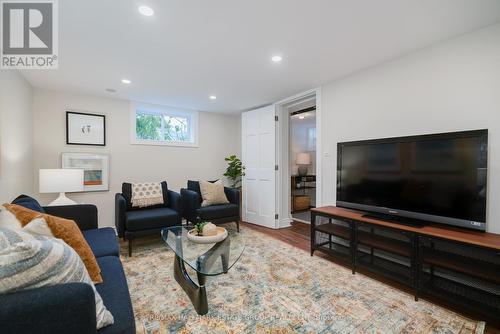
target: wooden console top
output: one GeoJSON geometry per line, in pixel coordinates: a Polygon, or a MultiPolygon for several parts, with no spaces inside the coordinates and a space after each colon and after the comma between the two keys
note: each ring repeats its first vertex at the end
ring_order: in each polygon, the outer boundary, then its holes
{"type": "Polygon", "coordinates": [[[368,223],[411,232],[423,235],[431,236],[465,243],[493,249],[500,250],[500,234],[487,233],[451,227],[444,227],[446,226],[431,223],[422,227],[410,226],[377,219],[374,218],[364,217],[365,213],[364,212],[330,206],[328,206],[310,209],[316,214],[349,219],[356,221],[368,223]]]}

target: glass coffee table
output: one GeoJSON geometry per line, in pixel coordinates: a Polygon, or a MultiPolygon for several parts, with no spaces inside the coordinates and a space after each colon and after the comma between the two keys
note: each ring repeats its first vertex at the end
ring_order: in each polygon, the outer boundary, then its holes
{"type": "Polygon", "coordinates": [[[187,294],[191,301],[196,311],[200,315],[205,315],[208,311],[208,303],[205,285],[207,276],[214,276],[227,273],[230,268],[239,260],[245,247],[243,235],[235,230],[226,228],[228,232],[226,239],[218,243],[202,244],[193,242],[187,238],[188,231],[195,227],[191,226],[186,227],[180,226],[163,229],[161,233],[163,238],[166,243],[175,253],[174,269],[174,275],[175,279],[187,294]],[[185,266],[186,264],[196,272],[197,279],[198,283],[194,282],[188,273],[185,266]]]}

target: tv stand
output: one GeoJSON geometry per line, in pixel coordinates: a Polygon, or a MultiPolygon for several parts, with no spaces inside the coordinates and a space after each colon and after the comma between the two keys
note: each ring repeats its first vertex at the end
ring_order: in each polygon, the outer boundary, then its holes
{"type": "Polygon", "coordinates": [[[311,257],[316,249],[340,259],[343,263],[351,268],[354,275],[359,268],[372,272],[409,287],[413,291],[416,302],[421,295],[429,296],[455,306],[461,311],[467,312],[473,317],[500,325],[500,235],[429,223],[415,226],[379,218],[364,212],[330,206],[311,209],[311,257]]]}
{"type": "Polygon", "coordinates": [[[371,213],[367,213],[363,214],[363,217],[377,219],[386,221],[403,225],[417,227],[423,227],[429,224],[429,222],[425,222],[425,221],[407,218],[379,213],[369,212],[371,213]]]}

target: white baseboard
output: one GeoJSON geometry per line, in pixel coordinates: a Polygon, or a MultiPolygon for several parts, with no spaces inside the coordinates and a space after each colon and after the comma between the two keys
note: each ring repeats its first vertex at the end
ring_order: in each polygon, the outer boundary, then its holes
{"type": "Polygon", "coordinates": [[[303,220],[294,218],[293,220],[299,222],[306,224],[310,224],[310,221],[303,220]]]}
{"type": "Polygon", "coordinates": [[[291,225],[292,219],[288,218],[281,218],[283,219],[279,220],[279,228],[283,228],[290,227],[291,225]]]}

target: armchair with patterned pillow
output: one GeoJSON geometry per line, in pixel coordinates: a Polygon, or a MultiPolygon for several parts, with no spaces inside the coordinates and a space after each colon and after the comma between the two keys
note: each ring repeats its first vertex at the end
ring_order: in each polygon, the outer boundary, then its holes
{"type": "Polygon", "coordinates": [[[159,234],[163,228],[175,226],[180,226],[182,222],[182,217],[181,202],[179,193],[172,191],[168,189],[167,182],[161,182],[162,198],[161,202],[150,202],[149,205],[143,205],[137,206],[133,204],[132,183],[122,183],[122,193],[115,194],[115,223],[118,236],[128,241],[129,255],[132,256],[132,242],[134,239],[153,234],[159,234]]]}
{"type": "Polygon", "coordinates": [[[195,224],[201,221],[209,221],[215,224],[234,222],[236,223],[237,229],[239,232],[239,224],[241,219],[240,214],[240,191],[234,188],[224,187],[224,192],[229,203],[202,206],[203,200],[199,181],[190,181],[187,182],[187,189],[181,189],[181,194],[183,213],[183,217],[187,220],[188,224],[195,224]]]}

